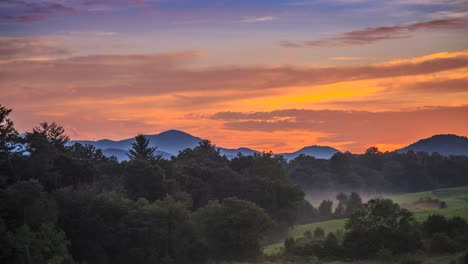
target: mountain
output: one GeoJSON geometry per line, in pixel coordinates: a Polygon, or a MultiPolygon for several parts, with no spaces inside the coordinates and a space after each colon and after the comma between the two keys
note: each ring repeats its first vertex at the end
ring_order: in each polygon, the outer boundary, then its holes
{"type": "MultiPolygon", "coordinates": [[[[113,148],[103,149],[102,151],[104,155],[110,157],[110,156],[114,156],[120,161],[126,160],[128,159],[127,152],[128,150],[117,149],[113,148]]],[[[155,153],[155,155],[160,155],[165,159],[171,159],[171,158],[173,155],[169,153],[162,151],[156,150],[155,153]]]]}
{"type": "Polygon", "coordinates": [[[327,146],[309,146],[301,149],[295,152],[291,153],[284,153],[280,155],[282,155],[288,160],[293,159],[300,155],[301,154],[312,156],[319,159],[330,159],[335,153],[340,152],[340,151],[334,148],[327,146]]]}
{"type": "Polygon", "coordinates": [[[236,158],[239,152],[246,156],[250,156],[255,154],[253,153],[260,154],[261,152],[248,148],[243,147],[241,148],[234,149],[220,148],[220,153],[221,155],[225,155],[228,159],[236,158]]]}
{"type": "Polygon", "coordinates": [[[416,152],[423,151],[429,153],[437,152],[443,155],[463,155],[468,156],[468,138],[451,134],[447,134],[443,135],[435,135],[429,138],[423,139],[416,142],[408,146],[396,151],[400,153],[404,153],[412,150],[416,152]]]}
{"type": "MultiPolygon", "coordinates": [[[[176,130],[169,130],[158,134],[145,136],[150,139],[150,146],[158,147],[156,153],[162,155],[164,158],[169,159],[173,156],[178,155],[179,151],[189,148],[194,148],[203,139],[191,135],[182,131],[176,130]]],[[[124,139],[125,140],[115,141],[106,139],[95,141],[84,140],[72,141],[69,142],[70,145],[76,143],[93,145],[97,148],[101,149],[106,156],[116,156],[119,161],[127,160],[126,152],[131,148],[131,144],[134,140],[134,138],[124,139]]],[[[304,154],[323,159],[328,159],[335,153],[340,151],[333,148],[324,146],[309,146],[292,153],[280,153],[287,159],[293,159],[299,155],[304,154]]],[[[239,152],[247,156],[261,153],[261,152],[248,148],[244,147],[233,149],[219,147],[220,153],[230,159],[236,157],[239,152]]]]}

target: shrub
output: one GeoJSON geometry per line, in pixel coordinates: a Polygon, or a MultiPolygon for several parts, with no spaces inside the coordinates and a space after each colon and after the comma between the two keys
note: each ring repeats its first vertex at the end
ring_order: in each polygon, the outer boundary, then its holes
{"type": "Polygon", "coordinates": [[[317,227],[314,231],[313,237],[314,239],[319,240],[323,239],[325,236],[325,232],[323,228],[319,227],[317,227]]]}
{"type": "Polygon", "coordinates": [[[445,233],[435,233],[432,237],[430,241],[430,248],[431,252],[446,253],[452,253],[457,251],[457,244],[445,233]]]}

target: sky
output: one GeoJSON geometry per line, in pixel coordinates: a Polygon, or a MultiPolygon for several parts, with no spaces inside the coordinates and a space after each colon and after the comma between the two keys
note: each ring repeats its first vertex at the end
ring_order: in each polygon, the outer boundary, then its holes
{"type": "Polygon", "coordinates": [[[285,152],[311,145],[328,145],[343,151],[359,153],[371,146],[390,151],[435,134],[468,135],[468,0],[160,0],[0,0],[0,104],[13,109],[11,116],[20,132],[29,131],[43,121],[56,122],[63,126],[72,139],[122,139],[132,137],[139,133],[154,134],[171,129],[177,129],[210,140],[216,145],[229,148],[248,147],[261,151],[285,152]]]}

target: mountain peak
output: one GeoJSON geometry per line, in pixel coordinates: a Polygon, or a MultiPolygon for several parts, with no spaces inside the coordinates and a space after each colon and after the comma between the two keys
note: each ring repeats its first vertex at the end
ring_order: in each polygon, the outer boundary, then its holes
{"type": "Polygon", "coordinates": [[[416,152],[423,151],[429,153],[437,152],[443,155],[468,155],[468,138],[463,136],[459,136],[454,134],[438,134],[432,136],[428,138],[422,139],[408,146],[401,149],[397,150],[397,152],[406,152],[412,150],[416,152]]]}

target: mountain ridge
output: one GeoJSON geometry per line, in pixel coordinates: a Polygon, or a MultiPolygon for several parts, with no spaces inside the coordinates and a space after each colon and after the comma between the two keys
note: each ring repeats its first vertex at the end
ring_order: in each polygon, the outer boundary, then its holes
{"type": "Polygon", "coordinates": [[[436,152],[442,155],[463,155],[468,156],[468,138],[464,136],[461,136],[453,134],[438,134],[427,138],[421,139],[403,148],[396,150],[396,152],[400,153],[404,153],[412,150],[416,152],[421,151],[426,152],[430,154],[436,152]]]}
{"type": "MultiPolygon", "coordinates": [[[[195,148],[202,139],[202,138],[191,135],[183,131],[171,129],[157,134],[147,135],[143,135],[150,139],[150,145],[157,148],[157,154],[161,154],[164,158],[168,159],[172,156],[176,156],[178,152],[188,148],[195,148]]],[[[95,141],[89,140],[74,140],[69,142],[69,144],[79,143],[92,145],[102,150],[105,156],[116,156],[120,162],[127,159],[126,153],[131,146],[134,138],[127,138],[129,139],[115,140],[103,139],[95,141]]],[[[315,145],[304,147],[294,152],[288,153],[277,153],[288,159],[293,159],[301,154],[311,155],[317,158],[322,158],[327,159],[340,150],[327,146],[320,146],[315,145]]],[[[255,153],[259,154],[263,152],[246,147],[232,148],[225,148],[217,146],[220,150],[220,154],[225,156],[230,159],[235,158],[239,152],[247,156],[255,153]]]]}
{"type": "MultiPolygon", "coordinates": [[[[412,150],[416,152],[421,151],[429,153],[437,152],[443,155],[464,155],[468,156],[468,137],[460,136],[453,134],[437,134],[425,139],[421,139],[405,147],[394,151],[400,153],[404,153],[412,150]]],[[[156,153],[167,159],[177,155],[182,150],[196,147],[202,139],[192,135],[183,131],[172,129],[156,134],[145,135],[150,141],[151,146],[157,147],[156,153]]],[[[126,138],[128,139],[116,140],[102,139],[97,141],[85,140],[78,140],[70,141],[69,145],[75,143],[89,144],[101,149],[106,156],[116,156],[120,162],[129,158],[125,155],[135,138],[126,138]]],[[[306,146],[294,152],[276,153],[277,155],[281,155],[287,160],[291,160],[301,154],[312,156],[319,159],[328,159],[341,150],[328,146],[313,145],[306,146]]],[[[235,158],[239,152],[247,156],[255,153],[259,154],[263,152],[246,147],[232,148],[216,147],[220,149],[220,154],[225,156],[230,159],[235,158]]]]}

